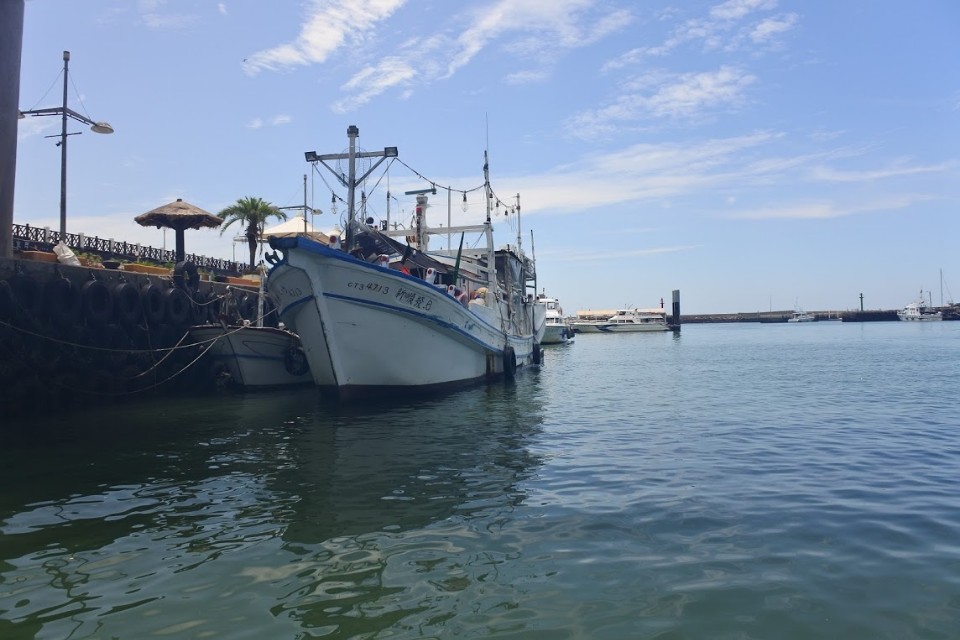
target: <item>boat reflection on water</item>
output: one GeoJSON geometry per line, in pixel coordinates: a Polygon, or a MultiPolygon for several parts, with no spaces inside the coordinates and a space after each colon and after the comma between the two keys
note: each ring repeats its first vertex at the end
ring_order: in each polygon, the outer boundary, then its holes
{"type": "Polygon", "coordinates": [[[147,402],[74,416],[71,422],[37,419],[22,430],[7,429],[0,455],[0,480],[7,487],[0,508],[0,582],[17,585],[17,607],[12,611],[0,594],[0,630],[10,621],[33,637],[150,637],[189,627],[191,635],[295,637],[309,629],[349,627],[363,634],[389,628],[402,616],[397,609],[416,611],[424,576],[431,566],[446,581],[459,539],[475,539],[525,501],[523,483],[541,464],[528,445],[539,435],[544,416],[535,374],[513,382],[489,385],[418,402],[357,406],[330,405],[311,388],[262,393],[147,402]],[[50,611],[70,611],[70,616],[51,615],[50,611]]]}

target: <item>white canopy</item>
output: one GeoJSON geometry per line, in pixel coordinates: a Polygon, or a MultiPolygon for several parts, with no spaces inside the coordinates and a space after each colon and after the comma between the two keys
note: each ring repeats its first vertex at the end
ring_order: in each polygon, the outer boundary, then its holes
{"type": "Polygon", "coordinates": [[[310,222],[305,220],[304,216],[296,216],[273,227],[265,229],[263,233],[264,238],[275,237],[291,237],[300,234],[314,235],[316,231],[310,222]]]}

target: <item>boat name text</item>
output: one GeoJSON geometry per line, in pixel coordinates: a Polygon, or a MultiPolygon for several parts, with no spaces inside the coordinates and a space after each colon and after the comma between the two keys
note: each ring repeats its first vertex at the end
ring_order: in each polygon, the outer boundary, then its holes
{"type": "Polygon", "coordinates": [[[432,300],[425,296],[412,291],[408,291],[401,287],[400,287],[396,294],[396,300],[421,310],[428,311],[432,308],[432,300]]]}

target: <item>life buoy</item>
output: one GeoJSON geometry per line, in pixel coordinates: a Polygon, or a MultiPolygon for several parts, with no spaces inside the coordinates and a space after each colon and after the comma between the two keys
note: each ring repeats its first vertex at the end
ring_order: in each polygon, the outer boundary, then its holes
{"type": "Polygon", "coordinates": [[[76,320],[80,312],[81,302],[77,289],[70,280],[64,277],[54,277],[45,284],[44,291],[44,297],[49,316],[55,323],[61,326],[67,326],[76,320]]]}
{"type": "Polygon", "coordinates": [[[128,326],[133,326],[138,322],[141,316],[141,301],[140,294],[135,285],[125,282],[121,282],[113,287],[113,309],[117,321],[123,325],[128,326]]]}
{"type": "Polygon", "coordinates": [[[284,363],[286,371],[294,376],[301,376],[306,374],[309,370],[309,364],[305,354],[302,348],[294,346],[287,349],[284,355],[284,363]]]}
{"type": "Polygon", "coordinates": [[[198,291],[200,279],[197,267],[192,261],[180,261],[175,264],[173,279],[176,286],[180,288],[186,288],[192,291],[198,291]]]}
{"type": "Polygon", "coordinates": [[[166,313],[166,307],[162,289],[157,285],[151,283],[143,286],[140,291],[140,299],[143,315],[150,325],[159,325],[163,323],[166,313]]]}
{"type": "Polygon", "coordinates": [[[515,351],[512,347],[508,346],[504,348],[503,355],[502,354],[504,375],[508,379],[512,379],[515,377],[517,364],[515,351]]]}
{"type": "Polygon", "coordinates": [[[190,299],[182,289],[176,288],[170,288],[163,292],[164,305],[166,309],[166,316],[169,323],[176,327],[181,327],[188,323],[191,317],[192,312],[190,299]]]}
{"type": "Polygon", "coordinates": [[[106,284],[98,280],[91,280],[84,283],[81,288],[81,299],[83,315],[88,322],[96,326],[106,325],[112,318],[114,301],[110,290],[106,284]]]}

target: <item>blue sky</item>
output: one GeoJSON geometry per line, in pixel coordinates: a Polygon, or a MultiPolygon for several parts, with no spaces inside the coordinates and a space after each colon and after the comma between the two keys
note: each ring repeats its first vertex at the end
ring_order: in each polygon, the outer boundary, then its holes
{"type": "MultiPolygon", "coordinates": [[[[483,152],[489,150],[492,188],[505,203],[521,199],[520,236],[529,251],[532,230],[541,289],[559,298],[567,311],[655,305],[680,288],[684,313],[744,312],[799,307],[815,310],[859,308],[898,308],[925,291],[945,300],[960,300],[958,201],[960,197],[960,4],[953,0],[804,2],[793,0],[638,2],[627,0],[502,0],[457,2],[429,0],[310,0],[277,2],[185,0],[26,0],[20,96],[21,109],[56,107],[62,101],[62,50],[71,50],[69,107],[115,127],[114,135],[97,135],[72,122],[68,161],[68,231],[172,248],[172,233],[138,226],[133,217],[179,197],[214,213],[243,196],[259,196],[280,207],[303,204],[305,174],[318,228],[329,229],[340,221],[330,210],[332,176],[311,170],[302,153],[344,152],[348,125],[358,125],[362,150],[398,146],[400,162],[372,175],[366,190],[368,215],[407,223],[414,203],[403,191],[429,187],[411,169],[441,188],[431,200],[431,222],[447,225],[449,191],[453,223],[482,222],[485,213],[480,191],[469,192],[467,213],[461,212],[462,192],[482,185],[483,152]]],[[[59,227],[59,155],[56,117],[19,120],[15,220],[19,223],[59,227]]],[[[187,251],[227,258],[247,255],[230,240],[240,229],[188,231],[187,251]]],[[[498,211],[495,228],[498,244],[516,241],[517,217],[498,211]]]]}

